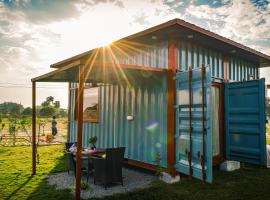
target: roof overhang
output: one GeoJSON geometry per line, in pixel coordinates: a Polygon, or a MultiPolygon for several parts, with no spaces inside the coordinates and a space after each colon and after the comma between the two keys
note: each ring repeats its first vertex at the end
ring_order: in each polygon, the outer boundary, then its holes
{"type": "MultiPolygon", "coordinates": [[[[225,56],[240,57],[255,63],[260,67],[266,67],[270,66],[270,56],[264,54],[241,44],[219,35],[199,27],[193,24],[184,21],[179,19],[174,19],[169,21],[137,33],[121,39],[111,43],[116,46],[121,46],[122,43],[140,44],[149,44],[149,45],[157,43],[159,41],[170,40],[187,41],[198,44],[200,46],[201,46],[222,52],[225,56]],[[152,40],[154,35],[156,39],[152,40]]],[[[100,49],[97,48],[72,57],[56,63],[51,65],[52,68],[58,68],[78,60],[87,60],[95,50],[100,49]]]]}
{"type": "Polygon", "coordinates": [[[160,81],[160,76],[167,74],[167,70],[165,69],[153,67],[146,67],[131,65],[122,64],[114,63],[105,63],[97,62],[90,64],[83,63],[83,64],[78,61],[67,64],[69,65],[57,69],[53,71],[37,77],[32,79],[32,82],[79,82],[79,68],[84,67],[85,78],[85,82],[94,83],[103,83],[107,84],[128,83],[126,84],[133,83],[144,82],[148,80],[154,81],[160,81]]]}

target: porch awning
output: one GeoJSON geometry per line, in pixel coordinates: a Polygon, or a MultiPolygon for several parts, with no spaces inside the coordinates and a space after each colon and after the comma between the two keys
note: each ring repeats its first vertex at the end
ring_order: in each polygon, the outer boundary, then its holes
{"type": "Polygon", "coordinates": [[[154,67],[148,67],[132,65],[113,63],[108,63],[96,62],[92,64],[82,64],[78,61],[70,63],[66,66],[57,69],[53,71],[42,75],[32,79],[32,82],[78,82],[79,76],[79,67],[85,67],[84,72],[85,70],[85,82],[98,83],[105,83],[114,84],[118,83],[150,80],[153,81],[158,81],[160,76],[163,74],[166,74],[167,69],[160,68],[154,67]]]}

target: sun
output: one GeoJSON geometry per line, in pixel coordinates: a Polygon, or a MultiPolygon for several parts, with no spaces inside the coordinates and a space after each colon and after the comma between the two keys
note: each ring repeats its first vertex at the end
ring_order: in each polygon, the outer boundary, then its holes
{"type": "Polygon", "coordinates": [[[100,41],[100,46],[103,47],[108,47],[106,48],[110,47],[110,46],[112,42],[112,40],[106,39],[108,40],[104,39],[106,40],[100,41]]]}

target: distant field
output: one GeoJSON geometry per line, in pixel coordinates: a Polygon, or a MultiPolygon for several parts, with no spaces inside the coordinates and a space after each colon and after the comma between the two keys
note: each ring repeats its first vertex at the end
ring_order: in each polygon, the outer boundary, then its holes
{"type": "MultiPolygon", "coordinates": [[[[38,134],[41,141],[45,141],[45,139],[47,135],[51,135],[51,118],[37,118],[37,136],[38,134]],[[45,122],[45,124],[44,128],[38,124],[41,122],[45,122]]],[[[19,128],[16,134],[17,139],[16,140],[15,145],[29,145],[29,134],[31,137],[32,131],[31,124],[31,117],[30,117],[26,119],[30,121],[30,126],[27,128],[28,134],[21,129],[19,128]]],[[[13,139],[11,138],[7,139],[6,137],[11,137],[10,133],[9,132],[9,122],[7,118],[3,118],[2,121],[5,125],[4,129],[0,132],[0,137],[2,137],[5,139],[0,140],[0,145],[5,146],[12,146],[13,144],[13,139]]],[[[57,121],[57,130],[58,128],[57,140],[65,141],[66,139],[67,133],[68,119],[66,118],[58,118],[57,121]]]]}

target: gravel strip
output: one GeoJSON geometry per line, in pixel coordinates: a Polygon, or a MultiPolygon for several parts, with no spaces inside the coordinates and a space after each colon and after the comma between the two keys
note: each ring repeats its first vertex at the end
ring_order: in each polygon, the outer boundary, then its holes
{"type": "MultiPolygon", "coordinates": [[[[120,184],[116,184],[109,186],[106,191],[103,185],[94,185],[93,182],[93,178],[91,175],[88,182],[89,188],[88,190],[82,190],[81,193],[81,197],[85,199],[94,197],[98,198],[106,196],[108,196],[119,193],[124,193],[138,189],[149,187],[152,182],[152,181],[156,180],[155,176],[154,175],[128,168],[123,168],[123,175],[124,187],[120,184]]],[[[63,172],[65,173],[61,173],[50,175],[47,178],[49,184],[51,185],[55,185],[57,190],[58,189],[70,189],[74,196],[75,192],[75,178],[72,171],[69,175],[67,172],[63,172]]],[[[81,179],[86,182],[86,178],[85,176],[81,179]]]]}

